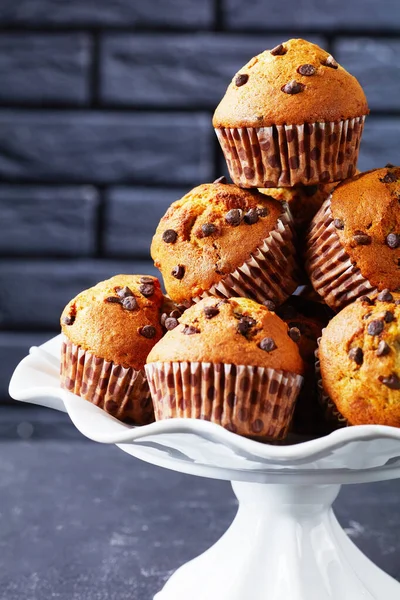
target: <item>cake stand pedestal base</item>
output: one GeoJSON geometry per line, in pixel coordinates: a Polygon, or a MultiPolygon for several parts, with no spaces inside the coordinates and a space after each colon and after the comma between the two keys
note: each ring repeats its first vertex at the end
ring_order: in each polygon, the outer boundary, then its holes
{"type": "Polygon", "coordinates": [[[357,549],[339,524],[332,510],[332,504],[339,492],[341,485],[299,485],[265,484],[234,482],[233,489],[239,501],[238,513],[229,529],[211,549],[182,567],[174,574],[154,600],[398,600],[400,596],[400,584],[377,567],[357,549]]]}

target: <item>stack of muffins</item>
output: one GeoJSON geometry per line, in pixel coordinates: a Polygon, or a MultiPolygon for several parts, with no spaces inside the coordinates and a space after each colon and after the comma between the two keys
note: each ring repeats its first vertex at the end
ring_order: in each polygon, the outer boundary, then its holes
{"type": "Polygon", "coordinates": [[[157,227],[151,246],[151,256],[162,274],[167,295],[163,295],[158,279],[144,275],[119,275],[83,292],[66,306],[61,319],[63,333],[61,385],[120,419],[140,426],[155,420],[180,417],[210,420],[235,433],[264,441],[281,440],[291,431],[319,435],[341,425],[375,423],[400,426],[400,288],[400,168],[390,166],[360,175],[356,170],[360,140],[368,107],[362,88],[327,52],[304,40],[290,40],[253,58],[235,75],[214,115],[213,124],[221,145],[233,184],[223,178],[198,186],[171,205],[157,227]],[[315,369],[317,339],[321,341],[315,369]]]}

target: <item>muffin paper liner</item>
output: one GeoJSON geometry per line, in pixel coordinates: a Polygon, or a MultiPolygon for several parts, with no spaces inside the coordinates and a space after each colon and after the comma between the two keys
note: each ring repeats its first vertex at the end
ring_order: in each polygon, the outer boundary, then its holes
{"type": "Polygon", "coordinates": [[[342,245],[333,223],[333,218],[331,212],[331,198],[329,197],[314,218],[306,242],[306,261],[305,266],[315,291],[320,295],[331,308],[338,311],[358,298],[363,295],[369,295],[376,292],[377,288],[373,286],[363,276],[358,268],[352,264],[351,260],[342,245]]]}
{"type": "Polygon", "coordinates": [[[147,424],[154,421],[154,413],[148,384],[144,370],[137,371],[132,368],[126,368],[98,357],[80,347],[64,337],[61,352],[61,368],[60,373],[61,387],[95,404],[119,420],[140,424],[147,424]]]}
{"type": "Polygon", "coordinates": [[[238,297],[248,297],[260,303],[270,300],[278,305],[282,303],[295,291],[301,279],[301,273],[296,261],[295,235],[292,217],[289,211],[285,211],[278,219],[277,224],[260,246],[251,254],[249,259],[231,273],[224,277],[216,284],[198,296],[192,298],[193,303],[209,296],[216,296],[221,298],[238,297]]]}
{"type": "Polygon", "coordinates": [[[154,405],[156,420],[175,418],[187,418],[208,420],[240,435],[268,439],[283,439],[287,434],[292,417],[296,400],[303,380],[302,376],[289,372],[252,366],[198,362],[155,362],[145,366],[154,405]]]}
{"type": "Polygon", "coordinates": [[[321,338],[318,338],[318,347],[315,351],[315,369],[317,384],[317,394],[318,400],[323,410],[324,416],[328,424],[336,429],[348,426],[349,423],[337,408],[333,401],[325,391],[323,387],[320,365],[319,354],[319,345],[321,338]]]}
{"type": "Polygon", "coordinates": [[[278,125],[256,128],[217,128],[215,131],[222,148],[232,180],[240,187],[291,187],[297,185],[309,185],[334,181],[339,181],[351,176],[355,173],[358,158],[359,146],[365,120],[365,116],[337,122],[320,122],[297,125],[278,125]]]}

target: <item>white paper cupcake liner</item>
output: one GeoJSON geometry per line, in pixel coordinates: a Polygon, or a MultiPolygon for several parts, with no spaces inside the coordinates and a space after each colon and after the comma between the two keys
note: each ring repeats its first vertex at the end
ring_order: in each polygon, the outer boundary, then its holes
{"type": "Polygon", "coordinates": [[[142,425],[154,421],[154,413],[148,384],[144,370],[137,371],[132,368],[126,368],[95,356],[79,346],[74,344],[64,336],[61,353],[60,381],[63,388],[93,403],[121,421],[126,421],[142,425]]]}
{"type": "Polygon", "coordinates": [[[356,170],[360,141],[366,116],[356,118],[335,122],[327,122],[307,123],[299,125],[278,125],[256,128],[219,128],[215,130],[223,151],[232,180],[240,187],[292,187],[296,185],[310,185],[342,180],[353,175],[356,170]]]}
{"type": "Polygon", "coordinates": [[[349,256],[342,245],[333,222],[331,211],[331,199],[329,196],[313,220],[306,242],[305,266],[315,291],[319,294],[332,309],[338,311],[362,296],[376,293],[378,289],[362,276],[360,269],[353,265],[349,256]]]}
{"type": "Polygon", "coordinates": [[[268,439],[283,439],[287,434],[292,417],[297,397],[303,380],[302,376],[289,372],[250,366],[201,362],[155,362],[145,366],[154,405],[156,420],[175,418],[184,418],[210,420],[240,435],[268,439]]]}

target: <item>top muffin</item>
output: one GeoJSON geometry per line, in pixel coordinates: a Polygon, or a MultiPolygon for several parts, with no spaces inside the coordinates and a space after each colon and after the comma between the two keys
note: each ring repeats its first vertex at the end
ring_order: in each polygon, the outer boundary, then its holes
{"type": "Polygon", "coordinates": [[[213,119],[213,127],[260,127],[274,125],[296,124],[320,122],[336,122],[368,114],[369,110],[364,92],[357,80],[338,64],[330,54],[314,44],[301,39],[292,39],[271,50],[268,50],[253,58],[236,74],[216,110],[213,119]]]}

